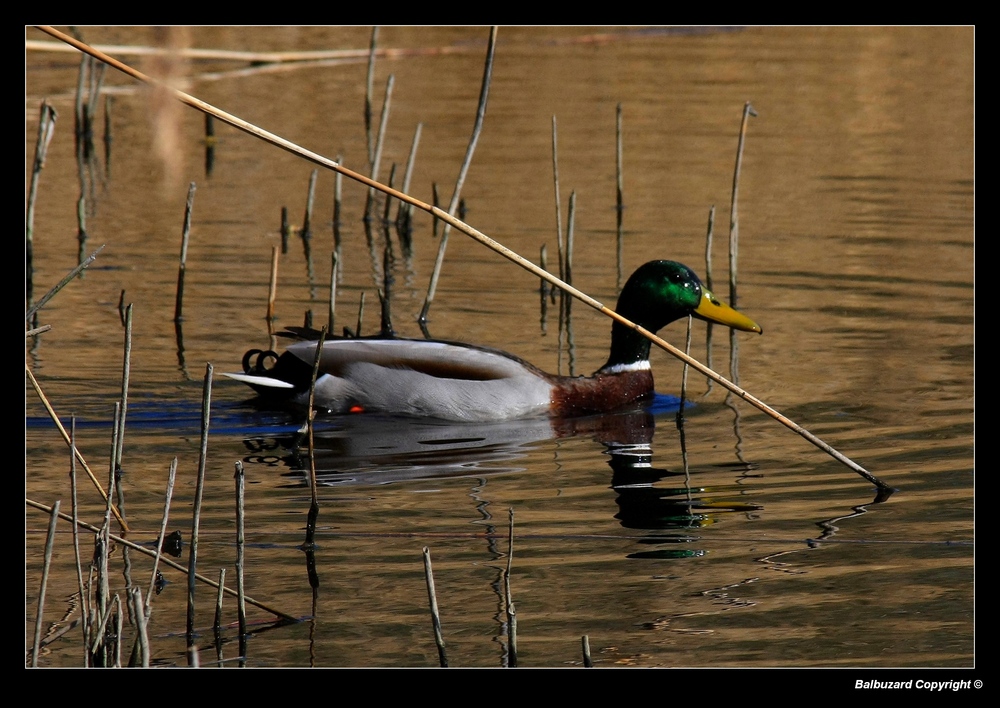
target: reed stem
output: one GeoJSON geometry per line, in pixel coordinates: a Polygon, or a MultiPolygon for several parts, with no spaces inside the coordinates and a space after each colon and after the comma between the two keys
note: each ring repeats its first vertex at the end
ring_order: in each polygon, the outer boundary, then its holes
{"type": "MultiPolygon", "coordinates": [[[[453,216],[459,207],[461,192],[482,128],[485,116],[491,80],[494,53],[497,33],[497,26],[491,28],[477,112],[474,126],[449,207],[448,213],[453,216]]],[[[447,245],[450,221],[444,226],[424,305],[418,318],[419,323],[426,324],[429,309],[433,301],[447,245]]]]}

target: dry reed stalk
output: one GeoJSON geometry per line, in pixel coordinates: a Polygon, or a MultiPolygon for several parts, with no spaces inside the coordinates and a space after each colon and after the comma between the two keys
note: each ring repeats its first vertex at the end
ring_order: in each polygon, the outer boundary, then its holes
{"type": "Polygon", "coordinates": [[[363,290],[360,295],[359,310],[358,308],[357,326],[355,336],[360,338],[362,335],[362,326],[364,310],[365,300],[365,293],[363,290]]]}
{"type": "MultiPolygon", "coordinates": [[[[737,385],[689,356],[653,333],[622,316],[593,298],[540,268],[518,254],[437,206],[428,204],[409,195],[388,188],[323,156],[303,148],[287,140],[236,117],[179,90],[171,89],[172,95],[178,100],[198,110],[211,113],[231,126],[305,159],[342,174],[357,182],[376,189],[427,212],[447,225],[457,229],[478,242],[610,318],[632,329],[655,345],[677,358],[688,363],[702,374],[731,391],[737,396],[802,437],[876,486],[879,490],[875,501],[882,501],[895,490],[855,462],[807,430],[737,385]]],[[[151,84],[157,83],[145,74],[49,26],[41,25],[38,29],[84,52],[92,55],[137,80],[151,84]]]]}
{"type": "MultiPolygon", "coordinates": [[[[241,461],[236,461],[235,466],[236,506],[237,555],[235,566],[237,577],[237,601],[239,633],[242,638],[246,633],[246,602],[244,576],[245,528],[244,502],[245,490],[245,472],[241,461]]],[[[222,585],[220,580],[220,594],[222,585]]]]}
{"type": "MultiPolygon", "coordinates": [[[[391,197],[387,197],[384,207],[382,221],[385,237],[389,244],[388,230],[389,218],[391,209],[392,201],[391,197]]],[[[395,188],[395,180],[397,167],[396,163],[392,163],[388,183],[390,187],[395,188]]],[[[403,206],[400,203],[400,208],[403,206]]]]}
{"type": "Polygon", "coordinates": [[[291,232],[291,228],[288,216],[288,211],[287,206],[282,206],[281,211],[280,233],[281,237],[281,254],[287,254],[288,250],[288,243],[291,232]]]}
{"type": "Polygon", "coordinates": [[[53,136],[57,113],[47,101],[43,101],[40,108],[39,126],[28,196],[27,202],[25,227],[26,235],[25,266],[27,308],[31,310],[33,299],[33,240],[35,207],[41,171],[44,167],[47,151],[53,136]]]}
{"type": "MultiPolygon", "coordinates": [[[[270,607],[250,597],[246,597],[246,602],[285,621],[296,622],[298,618],[270,607]]],[[[148,556],[155,556],[154,552],[144,546],[134,543],[123,537],[109,534],[109,538],[117,544],[126,546],[132,550],[148,556]]],[[[52,512],[52,508],[27,498],[24,503],[28,506],[48,514],[52,512]]],[[[188,569],[179,563],[167,558],[161,558],[161,563],[183,573],[187,573],[188,569]]],[[[75,523],[80,527],[96,534],[101,531],[98,527],[77,519],[75,523]]],[[[214,588],[218,588],[217,582],[200,574],[195,574],[195,578],[200,582],[214,588]]],[[[70,515],[59,513],[59,518],[74,524],[74,520],[70,515]]],[[[237,596],[236,591],[228,588],[224,588],[225,592],[233,597],[237,596]]]]}
{"type": "Polygon", "coordinates": [[[372,125],[372,96],[374,77],[374,72],[378,32],[378,26],[373,26],[370,41],[370,45],[368,53],[368,65],[366,77],[366,90],[364,110],[364,122],[366,134],[368,153],[368,159],[370,170],[374,165],[375,161],[374,152],[374,148],[371,129],[372,125]]]}
{"type": "MultiPolygon", "coordinates": [[[[540,279],[539,291],[540,299],[540,326],[542,334],[547,334],[547,316],[549,292],[549,286],[546,280],[540,279]]],[[[539,264],[542,269],[547,271],[547,247],[543,243],[540,248],[539,260],[539,264]]],[[[554,288],[552,294],[554,297],[554,288]]]]}
{"type": "MultiPolygon", "coordinates": [[[[415,158],[422,130],[422,123],[418,123],[415,130],[404,173],[403,182],[401,186],[401,191],[405,193],[409,192],[410,185],[415,162],[415,158]]],[[[408,230],[412,215],[412,205],[401,202],[397,214],[396,221],[399,228],[408,230]]]]}
{"type": "Polygon", "coordinates": [[[217,636],[221,632],[223,611],[223,600],[224,594],[221,588],[225,586],[226,567],[219,568],[219,589],[217,593],[216,600],[215,613],[213,621],[213,630],[217,636]]]}
{"type": "Polygon", "coordinates": [[[278,263],[278,250],[276,246],[272,248],[272,254],[270,274],[267,312],[265,318],[270,327],[274,320],[274,313],[276,294],[278,263]]]}
{"type": "MultiPolygon", "coordinates": [[[[333,223],[332,223],[335,254],[339,260],[341,254],[341,245],[342,239],[341,234],[342,218],[341,220],[342,200],[342,187],[343,175],[338,172],[335,175],[333,215],[333,223]]],[[[343,158],[338,155],[337,160],[337,164],[342,164],[343,158]]]]}
{"type": "MultiPolygon", "coordinates": [[[[705,284],[709,291],[714,292],[712,269],[712,256],[711,256],[714,232],[715,208],[714,203],[709,210],[706,238],[705,263],[705,284]]],[[[712,357],[712,346],[713,322],[707,322],[706,333],[706,364],[709,368],[713,368],[712,357]]],[[[711,379],[707,379],[707,388],[704,395],[708,395],[713,390],[713,383],[711,379]]]]}
{"type": "Polygon", "coordinates": [[[130,366],[132,343],[132,318],[133,308],[130,302],[125,311],[125,326],[122,377],[121,397],[120,401],[121,411],[118,429],[117,442],[114,453],[114,464],[120,475],[122,464],[125,425],[128,403],[128,393],[130,378],[130,366]]]}
{"type": "Polygon", "coordinates": [[[503,576],[508,632],[508,666],[517,667],[517,622],[516,611],[511,592],[510,581],[513,553],[514,525],[514,514],[512,506],[509,511],[508,545],[507,566],[503,576]]]}
{"type": "Polygon", "coordinates": [[[86,225],[86,203],[87,195],[86,172],[87,156],[91,139],[89,124],[89,117],[86,112],[83,98],[87,76],[93,66],[93,58],[82,55],[78,76],[77,88],[75,97],[74,116],[75,155],[77,164],[80,190],[76,208],[78,225],[79,262],[83,261],[87,238],[86,225]]]}
{"type": "MultiPolygon", "coordinates": [[[[372,157],[370,175],[373,182],[378,182],[379,169],[391,102],[391,96],[394,84],[394,76],[390,74],[387,80],[379,128],[372,157]]],[[[369,187],[365,213],[365,220],[371,219],[371,212],[374,208],[375,188],[369,187]]]]}
{"type": "MultiPolygon", "coordinates": [[[[65,442],[70,446],[79,462],[87,473],[95,487],[101,495],[103,500],[108,501],[108,494],[101,485],[78,449],[73,445],[70,437],[55,412],[34,376],[26,364],[25,369],[30,382],[50,417],[60,432],[65,442]]],[[[128,532],[128,526],[118,511],[117,507],[112,506],[112,511],[124,532],[128,532]]]]}
{"type": "Polygon", "coordinates": [[[147,631],[147,617],[143,607],[142,592],[137,588],[132,588],[130,592],[130,596],[133,615],[136,617],[137,641],[139,649],[140,659],[140,665],[144,668],[150,667],[150,658],[149,641],[147,631]]]}
{"type": "Polygon", "coordinates": [[[328,331],[333,331],[335,324],[336,291],[338,278],[339,257],[337,249],[332,252],[331,261],[330,292],[328,314],[328,331]]]}
{"type": "Polygon", "coordinates": [[[196,190],[195,182],[190,182],[186,202],[182,234],[182,240],[177,285],[174,322],[182,321],[183,300],[186,263],[190,234],[194,195],[196,190]]]}
{"type": "MultiPolygon", "coordinates": [[[[481,132],[486,110],[490,85],[497,32],[497,26],[491,28],[477,112],[470,141],[456,183],[448,213],[453,216],[458,208],[462,188],[481,132]]],[[[441,237],[435,263],[424,304],[417,320],[426,325],[428,312],[434,298],[438,280],[443,263],[449,232],[449,222],[446,221],[441,237]]]]}
{"type": "Polygon", "coordinates": [[[323,327],[316,345],[316,349],[311,376],[307,414],[307,427],[309,451],[309,479],[311,499],[307,522],[307,531],[304,547],[310,549],[315,547],[315,531],[319,510],[314,448],[315,387],[318,376],[323,347],[327,334],[327,328],[323,327]]]}
{"type": "Polygon", "coordinates": [[[76,470],[75,415],[71,419],[70,468],[72,528],[74,555],[78,584],[78,592],[81,604],[81,624],[84,642],[84,666],[89,664],[89,655],[86,650],[87,638],[89,634],[90,605],[89,595],[85,587],[83,577],[79,538],[79,529],[77,525],[78,515],[77,479],[76,470]]]}
{"type": "Polygon", "coordinates": [[[582,635],[583,666],[589,668],[593,667],[593,663],[591,657],[589,639],[589,635],[582,635]]]}
{"type": "Polygon", "coordinates": [[[207,460],[208,430],[209,430],[213,367],[210,362],[206,367],[203,388],[200,451],[195,495],[193,505],[191,536],[189,544],[187,608],[187,639],[189,647],[193,646],[194,639],[195,617],[195,597],[197,558],[199,540],[201,511],[204,489],[207,460]]]}
{"type": "MultiPolygon", "coordinates": [[[[363,60],[372,56],[394,59],[416,56],[463,53],[471,50],[464,47],[362,49],[267,51],[249,51],[182,47],[172,51],[161,47],[100,44],[91,46],[97,51],[119,55],[141,57],[174,56],[187,59],[229,61],[258,65],[283,63],[294,64],[309,62],[338,62],[350,60],[363,60]]],[[[74,50],[64,44],[37,40],[25,40],[25,50],[52,53],[66,53],[74,50]]]]}
{"type": "Polygon", "coordinates": [[[748,100],[744,107],[739,136],[737,154],[734,171],[730,215],[730,228],[729,249],[730,291],[729,300],[732,307],[737,308],[737,288],[736,281],[738,254],[739,225],[738,218],[738,201],[739,185],[746,133],[750,117],[757,117],[757,113],[748,100]]]}
{"type": "Polygon", "coordinates": [[[623,283],[623,250],[624,246],[623,221],[624,210],[623,191],[623,134],[622,127],[623,119],[622,104],[618,103],[616,113],[616,215],[617,237],[616,241],[617,265],[617,289],[621,290],[623,283]]]}
{"type": "Polygon", "coordinates": [[[115,620],[114,643],[114,655],[112,666],[116,668],[121,668],[121,648],[123,632],[123,621],[124,609],[120,600],[120,596],[116,593],[114,597],[114,614],[115,620]]]}
{"type": "Polygon", "coordinates": [[[149,587],[144,602],[144,612],[147,619],[151,611],[151,605],[152,597],[155,591],[158,568],[162,555],[162,549],[166,534],[166,529],[168,524],[169,514],[176,477],[177,465],[177,458],[175,457],[170,464],[166,489],[163,513],[161,519],[160,529],[157,537],[156,546],[150,577],[149,587]]]}
{"type": "MultiPolygon", "coordinates": [[[[559,278],[565,280],[564,267],[564,238],[563,234],[559,177],[558,162],[557,139],[557,125],[556,116],[552,115],[552,158],[554,193],[556,224],[557,248],[557,254],[559,270],[559,278]]],[[[560,297],[562,297],[562,291],[560,291],[560,297]]]]}
{"type": "MultiPolygon", "coordinates": [[[[222,626],[223,592],[219,590],[216,600],[216,614],[213,626],[213,635],[216,652],[216,658],[217,666],[224,666],[222,626]]],[[[219,580],[220,588],[224,586],[226,567],[221,567],[219,573],[219,580]]]]}
{"type": "MultiPolygon", "coordinates": [[[[739,224],[738,215],[738,194],[745,140],[749,118],[758,115],[748,100],[744,107],[739,136],[736,162],[734,170],[730,216],[729,265],[729,273],[730,305],[736,309],[738,300],[737,289],[739,224]]],[[[737,384],[739,383],[739,343],[734,331],[730,330],[730,380],[737,384]]]]}
{"type": "Polygon", "coordinates": [[[36,614],[31,662],[32,667],[38,667],[38,654],[40,646],[43,621],[44,603],[54,543],[56,525],[58,517],[60,501],[56,500],[53,505],[46,540],[43,567],[36,614]]]}
{"type": "MultiPolygon", "coordinates": [[[[572,300],[564,296],[560,296],[560,306],[558,352],[558,370],[561,374],[562,366],[562,350],[565,343],[568,356],[568,372],[570,376],[575,375],[575,361],[572,332],[571,319],[572,300]]],[[[574,190],[570,195],[567,218],[566,233],[566,243],[563,255],[564,261],[561,266],[561,271],[567,284],[572,285],[572,263],[574,243],[576,198],[576,194],[574,190]]]]}
{"type": "Polygon", "coordinates": [[[26,311],[26,322],[30,321],[35,314],[64,287],[73,280],[95,260],[98,254],[106,247],[102,245],[81,263],[74,268],[57,284],[52,288],[36,303],[28,307],[26,311]]]}
{"type": "MultiPolygon", "coordinates": [[[[104,169],[104,177],[106,182],[110,180],[112,146],[113,140],[111,126],[112,126],[111,111],[113,100],[109,94],[105,96],[104,126],[103,137],[105,164],[104,169]]],[[[212,117],[206,116],[207,120],[212,117]]]]}
{"type": "Polygon", "coordinates": [[[308,188],[306,205],[300,237],[305,241],[309,241],[311,237],[311,225],[314,202],[316,182],[318,177],[318,170],[314,169],[311,173],[308,188]]]}
{"type": "MultiPolygon", "coordinates": [[[[687,395],[687,384],[689,365],[684,363],[682,369],[680,396],[678,410],[676,416],[676,423],[679,429],[683,426],[684,416],[684,408],[687,395]]],[[[687,331],[685,345],[685,353],[690,355],[691,344],[692,340],[692,332],[693,316],[687,315],[687,331]]]]}
{"type": "Polygon", "coordinates": [[[428,594],[435,640],[439,656],[439,663],[441,667],[447,667],[448,663],[442,631],[436,596],[432,567],[429,548],[425,546],[423,549],[423,557],[427,590],[428,594]]]}
{"type": "Polygon", "coordinates": [[[214,128],[214,118],[206,113],[204,122],[205,134],[204,142],[205,146],[205,171],[206,177],[211,177],[214,170],[215,154],[215,150],[217,143],[214,128]]]}

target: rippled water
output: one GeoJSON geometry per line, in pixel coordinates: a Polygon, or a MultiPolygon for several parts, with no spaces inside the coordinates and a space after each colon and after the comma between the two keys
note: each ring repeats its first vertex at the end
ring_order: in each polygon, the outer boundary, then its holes
{"type": "MultiPolygon", "coordinates": [[[[265,320],[272,248],[278,245],[281,207],[301,224],[312,165],[219,124],[214,170],[204,174],[204,117],[186,107],[154,131],[150,98],[129,79],[110,70],[104,81],[114,141],[88,207],[86,253],[105,245],[94,264],[43,308],[38,322],[53,329],[26,343],[26,364],[65,423],[75,414],[80,449],[97,475],[107,477],[113,407],[121,388],[123,339],[119,302],[133,305],[133,337],[123,482],[130,540],[151,547],[158,531],[170,461],[179,459],[170,527],[190,539],[206,364],[215,367],[198,571],[233,585],[235,556],[234,465],[246,469],[246,589],[255,600],[304,621],[274,626],[273,615],[253,607],[244,664],[257,667],[437,666],[421,552],[429,547],[449,664],[487,668],[510,664],[502,575],[508,564],[509,511],[514,510],[511,592],[516,605],[518,666],[582,666],[581,637],[587,635],[595,666],[744,667],[974,667],[974,267],[973,29],[969,28],[844,28],[652,29],[505,27],[499,31],[487,117],[463,192],[468,223],[535,261],[543,244],[556,262],[551,125],[556,117],[563,224],[571,191],[576,194],[573,284],[611,306],[617,293],[615,123],[619,103],[623,120],[624,274],[650,258],[671,257],[705,273],[705,231],[714,204],[714,288],[724,299],[729,206],[740,119],[748,99],[759,115],[749,121],[739,196],[739,307],[764,326],[764,336],[739,335],[740,384],[899,490],[880,504],[870,483],[755,409],[692,376],[682,438],[670,398],[648,415],[468,426],[362,417],[318,420],[315,441],[319,511],[315,555],[302,551],[310,497],[299,417],[255,409],[246,388],[217,374],[238,369],[245,349],[276,347],[265,320]],[[173,324],[184,204],[189,182],[196,183],[182,327],[173,324]],[[175,135],[166,162],[153,135],[175,135]]],[[[488,31],[484,28],[384,28],[378,46],[398,50],[376,60],[373,82],[377,123],[389,74],[394,83],[381,174],[403,169],[418,122],[423,126],[409,192],[426,201],[449,199],[474,119],[488,31]]],[[[455,232],[428,323],[432,336],[504,348],[550,371],[590,373],[606,359],[609,322],[578,302],[573,308],[571,351],[561,346],[553,310],[541,319],[537,279],[455,232]]],[[[189,93],[306,147],[367,173],[363,116],[367,59],[273,65],[202,58],[183,67],[189,93]]],[[[31,48],[26,53],[26,192],[42,99],[60,113],[40,184],[33,242],[36,298],[76,265],[78,177],[71,126],[79,57],[31,48]]],[[[279,262],[275,325],[326,324],[335,179],[321,171],[316,188],[311,260],[295,236],[279,262]]],[[[370,245],[361,220],[367,190],[344,181],[342,275],[335,325],[355,327],[363,292],[365,332],[376,330],[384,235],[370,245]]],[[[371,28],[215,28],[191,29],[191,47],[269,51],[368,48],[371,28]]],[[[69,509],[68,450],[26,384],[26,498],[69,509]]],[[[416,324],[437,246],[429,216],[417,213],[410,256],[393,234],[393,323],[404,336],[421,336],[416,324]]],[[[151,642],[155,665],[185,665],[186,579],[171,569],[153,607],[151,642]]],[[[44,612],[46,633],[66,627],[79,616],[70,527],[59,525],[44,612]]],[[[201,588],[197,597],[200,661],[241,664],[234,601],[226,600],[222,644],[212,638],[215,590],[201,588]]],[[[48,517],[26,508],[25,647],[32,643],[48,517]]],[[[165,39],[151,28],[81,28],[93,44],[151,46],[165,39]]],[[[43,648],[41,666],[81,666],[80,628],[75,627],[43,648]]],[[[680,393],[681,365],[654,349],[658,392],[680,393]]],[[[99,524],[104,508],[90,485],[80,488],[81,518],[99,524]]],[[[729,375],[729,339],[716,328],[711,364],[729,375]]],[[[150,561],[131,552],[133,581],[148,585],[150,561]]],[[[698,323],[691,353],[705,361],[705,327],[698,323]]],[[[682,347],[686,329],[677,322],[660,335],[682,347]]],[[[113,557],[113,591],[123,592],[121,553],[113,557]]],[[[27,40],[50,41],[31,28],[27,40]]]]}

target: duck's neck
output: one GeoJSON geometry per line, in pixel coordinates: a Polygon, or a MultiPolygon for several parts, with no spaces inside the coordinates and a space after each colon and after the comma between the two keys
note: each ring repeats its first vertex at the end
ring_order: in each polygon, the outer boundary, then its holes
{"type": "Polygon", "coordinates": [[[610,353],[607,362],[599,369],[598,373],[606,373],[641,368],[648,368],[648,364],[650,352],[650,340],[632,329],[617,322],[613,322],[610,353]]]}

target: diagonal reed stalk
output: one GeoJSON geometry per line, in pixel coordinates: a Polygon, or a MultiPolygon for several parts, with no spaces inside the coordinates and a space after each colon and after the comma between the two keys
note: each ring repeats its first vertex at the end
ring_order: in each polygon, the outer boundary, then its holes
{"type": "MultiPolygon", "coordinates": [[[[65,429],[31,371],[26,364],[25,368],[28,378],[51,419],[56,425],[65,441],[71,448],[77,460],[81,464],[104,501],[108,502],[108,494],[87,463],[83,456],[73,443],[69,434],[65,429]]],[[[124,532],[128,533],[128,527],[123,518],[119,513],[117,507],[112,505],[111,510],[124,532]]]]}
{"type": "MultiPolygon", "coordinates": [[[[879,491],[876,501],[884,500],[894,489],[870,473],[864,468],[807,430],[740,387],[641,326],[637,325],[595,299],[568,284],[437,206],[431,205],[346,168],[328,158],[306,149],[181,91],[164,86],[176,99],[188,106],[213,115],[218,119],[240,130],[309,161],[334,171],[362,184],[380,191],[426,212],[491,249],[497,253],[614,320],[644,336],[657,346],[722,386],[802,437],[876,486],[879,491]]],[[[152,85],[163,86],[159,82],[110,56],[49,26],[38,26],[38,29],[106,63],[136,80],[152,85]]]]}
{"type": "MultiPolygon", "coordinates": [[[[151,557],[156,555],[155,550],[130,541],[124,537],[113,534],[108,534],[108,538],[117,544],[125,546],[132,550],[151,557]]],[[[249,597],[245,597],[246,603],[250,604],[287,622],[299,622],[298,618],[270,607],[249,597]]],[[[168,558],[161,557],[160,563],[183,573],[188,574],[188,568],[181,564],[168,558]]],[[[25,505],[49,514],[53,513],[53,508],[32,500],[26,497],[25,505]]],[[[198,573],[193,576],[199,581],[215,589],[219,588],[218,582],[198,573]]],[[[74,522],[79,527],[98,534],[101,528],[80,520],[74,522]]],[[[60,512],[56,515],[62,520],[73,523],[75,519],[70,515],[60,512]]],[[[232,597],[237,597],[237,592],[225,586],[222,590],[232,597]]]]}

